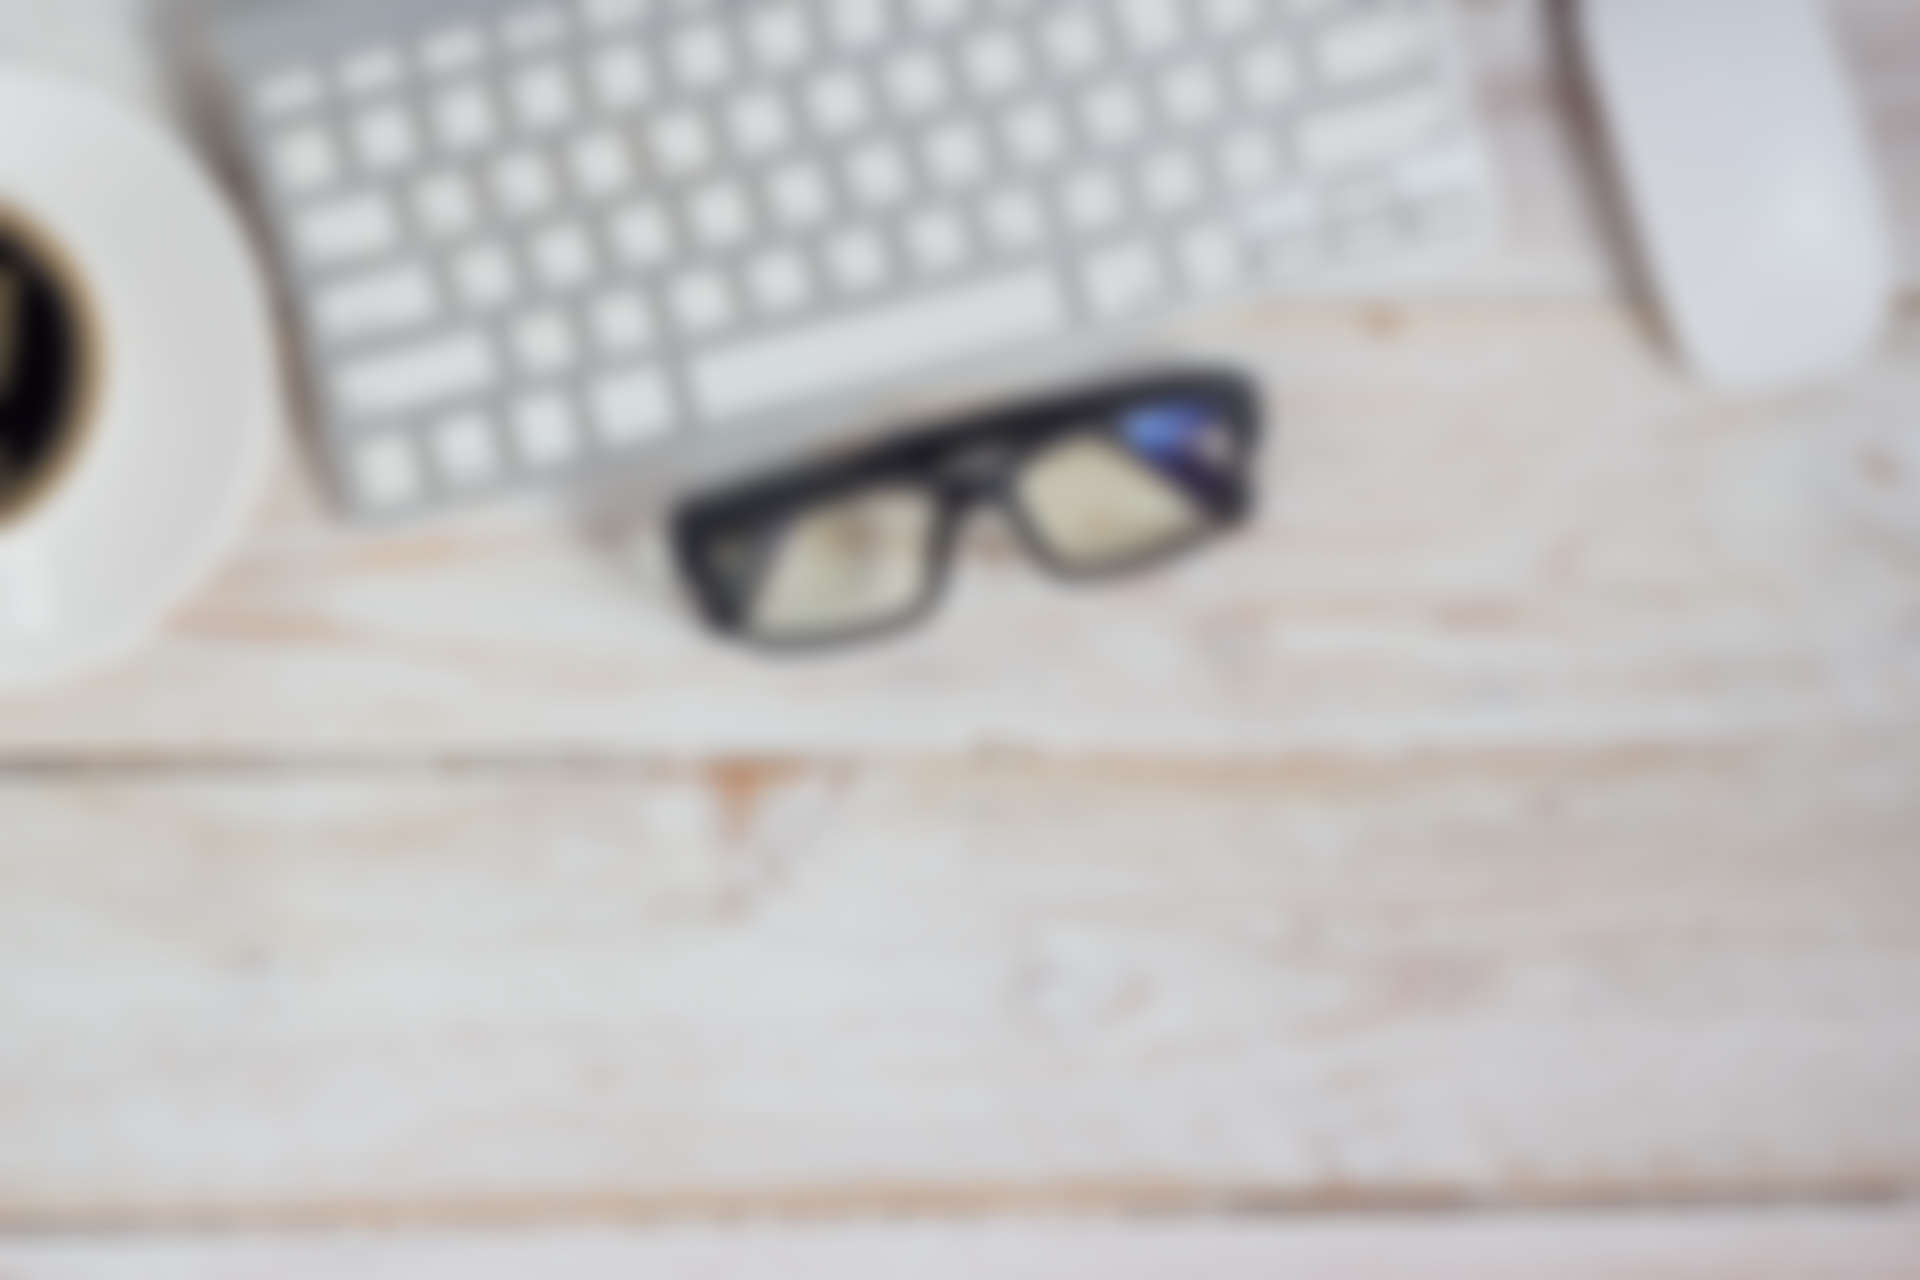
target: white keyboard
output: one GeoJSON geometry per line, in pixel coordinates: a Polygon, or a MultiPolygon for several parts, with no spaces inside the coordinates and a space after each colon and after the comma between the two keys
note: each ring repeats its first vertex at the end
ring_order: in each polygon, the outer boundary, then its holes
{"type": "Polygon", "coordinates": [[[1441,0],[286,0],[222,17],[219,36],[295,306],[326,445],[348,506],[365,517],[408,516],[471,498],[579,476],[611,461],[723,439],[780,454],[808,427],[858,415],[882,393],[1092,346],[1197,304],[1248,291],[1401,280],[1453,262],[1489,237],[1495,206],[1441,0]]]}

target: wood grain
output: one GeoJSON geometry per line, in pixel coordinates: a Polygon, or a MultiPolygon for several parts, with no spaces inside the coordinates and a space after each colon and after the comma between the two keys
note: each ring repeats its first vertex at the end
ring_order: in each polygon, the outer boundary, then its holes
{"type": "Polygon", "coordinates": [[[1889,1280],[1920,1276],[1920,1217],[1910,1210],[1798,1211],[1759,1213],[1557,1215],[1518,1220],[1364,1218],[1308,1224],[1231,1221],[1155,1225],[1065,1221],[970,1226],[939,1224],[835,1227],[741,1226],[522,1235],[254,1237],[203,1243],[169,1239],[0,1245],[0,1280],[518,1280],[533,1274],[585,1280],[667,1275],[695,1280],[838,1280],[850,1276],[913,1276],[931,1280],[1054,1280],[1081,1275],[1113,1280],[1184,1280],[1197,1274],[1220,1280],[1294,1274],[1328,1280],[1512,1280],[1549,1275],[1564,1280],[1889,1280]]]}
{"type": "Polygon", "coordinates": [[[1727,746],[1476,750],[1247,763],[1007,760],[529,769],[525,767],[198,775],[161,769],[55,775],[0,787],[8,834],[0,861],[0,1222],[19,1227],[549,1221],[713,1213],[1369,1207],[1877,1197],[1920,1190],[1920,746],[1912,734],[1853,733],[1727,746]]]}
{"type": "Polygon", "coordinates": [[[1277,403],[1267,514],[1253,534],[1170,575],[1106,591],[1063,592],[991,535],[964,562],[958,595],[934,628],[901,645],[827,661],[780,663],[739,655],[698,634],[648,556],[630,573],[538,513],[510,514],[393,537],[353,537],[288,504],[165,638],[129,669],[84,688],[13,701],[0,719],[0,751],[17,758],[498,755],[956,750],[992,745],[1183,754],[1425,743],[1675,741],[1798,725],[1914,723],[1920,695],[1920,312],[1874,371],[1842,386],[1761,402],[1733,403],[1696,390],[1660,364],[1622,314],[1585,305],[1538,303],[1381,308],[1277,307],[1196,331],[1195,341],[1263,366],[1277,403]]]}

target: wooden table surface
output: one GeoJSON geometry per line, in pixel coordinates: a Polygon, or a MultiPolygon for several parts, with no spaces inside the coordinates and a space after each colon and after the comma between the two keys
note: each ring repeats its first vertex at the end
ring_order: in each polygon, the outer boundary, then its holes
{"type": "MultiPolygon", "coordinates": [[[[1281,411],[1266,517],[1249,537],[1174,574],[1100,593],[1060,592],[989,534],[968,550],[961,591],[937,627],[900,646],[819,663],[766,664],[711,645],[685,619],[646,549],[616,558],[559,514],[521,510],[377,538],[332,524],[293,467],[228,571],[132,666],[80,688],[0,703],[0,1278],[604,1275],[1495,1276],[1920,1275],[1920,292],[1876,365],[1844,383],[1764,400],[1717,398],[1674,371],[1619,293],[1538,2],[1483,0],[1464,9],[1514,213],[1509,247],[1444,292],[1394,303],[1277,302],[1194,321],[1185,336],[1261,369],[1281,411]]],[[[1912,283],[1920,283],[1920,10],[1908,0],[1835,3],[1868,100],[1912,283]]],[[[3,0],[0,42],[101,75],[144,74],[110,31],[127,6],[3,0]]]]}

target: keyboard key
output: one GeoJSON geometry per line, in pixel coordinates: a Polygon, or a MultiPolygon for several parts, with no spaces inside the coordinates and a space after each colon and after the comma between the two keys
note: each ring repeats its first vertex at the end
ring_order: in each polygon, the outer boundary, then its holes
{"type": "Polygon", "coordinates": [[[797,309],[808,301],[812,293],[812,282],[805,259],[789,248],[763,252],[748,265],[746,276],[748,289],[755,303],[762,311],[776,315],[797,309]]]}
{"type": "Polygon", "coordinates": [[[508,15],[500,24],[501,41],[508,49],[517,53],[540,52],[559,44],[567,35],[567,17],[557,5],[541,4],[508,15]]]}
{"type": "Polygon", "coordinates": [[[939,273],[954,270],[964,264],[969,254],[970,242],[964,223],[949,209],[934,209],[920,214],[907,224],[905,235],[909,250],[919,268],[927,273],[939,273]]]}
{"type": "Polygon", "coordinates": [[[847,164],[847,182],[855,198],[871,210],[882,210],[896,206],[909,195],[913,180],[905,157],[900,148],[890,140],[878,139],[862,145],[850,155],[847,164]]]}
{"type": "Polygon", "coordinates": [[[1321,172],[1366,164],[1411,147],[1437,130],[1445,121],[1445,102],[1438,93],[1424,86],[1387,98],[1324,111],[1300,123],[1298,137],[1299,151],[1306,165],[1321,172]]]}
{"type": "Polygon", "coordinates": [[[387,251],[399,242],[399,227],[391,204],[379,193],[370,192],[345,197],[314,207],[296,221],[296,237],[307,259],[317,265],[330,265],[387,251]]]}
{"type": "Polygon", "coordinates": [[[1025,49],[1011,33],[1002,30],[988,32],[974,38],[964,50],[963,61],[971,88],[977,97],[989,101],[1006,95],[1025,85],[1031,70],[1025,49]]]}
{"type": "Polygon", "coordinates": [[[617,30],[639,21],[653,6],[655,0],[581,0],[580,7],[582,20],[595,31],[617,30]]]}
{"type": "Polygon", "coordinates": [[[291,68],[274,73],[256,83],[253,95],[256,110],[263,116],[289,116],[316,108],[325,100],[324,82],[318,74],[309,68],[291,68]]]}
{"type": "Polygon", "coordinates": [[[413,327],[434,318],[438,311],[438,298],[431,277],[424,267],[415,263],[363,273],[330,285],[316,295],[315,314],[321,330],[336,342],[376,336],[413,327]]]}
{"type": "Polygon", "coordinates": [[[826,260],[835,282],[844,292],[857,293],[870,291],[885,283],[890,273],[890,259],[885,241],[870,228],[852,228],[838,234],[826,244],[826,260]]]}
{"type": "Polygon", "coordinates": [[[947,73],[937,58],[926,50],[915,50],[898,56],[888,63],[883,74],[886,92],[894,109],[905,116],[919,116],[936,111],[948,102],[951,90],[947,73]]]}
{"type": "Polygon", "coordinates": [[[1182,149],[1168,149],[1155,154],[1146,162],[1142,174],[1142,186],[1147,204],[1160,214],[1181,212],[1195,204],[1204,193],[1204,179],[1197,162],[1189,151],[1182,149]]]}
{"type": "Polygon", "coordinates": [[[1099,86],[1087,93],[1081,100],[1082,119],[1087,132],[1100,143],[1112,147],[1124,146],[1134,141],[1145,128],[1146,116],[1139,96],[1130,82],[1114,81],[1099,86]]]}
{"type": "Polygon", "coordinates": [[[656,163],[663,172],[675,176],[686,176],[705,168],[713,158],[713,141],[704,117],[694,111],[678,110],[661,116],[654,121],[651,133],[651,146],[656,163]]]}
{"type": "Polygon", "coordinates": [[[1335,229],[1331,246],[1340,257],[1350,262],[1372,262],[1380,259],[1403,240],[1397,219],[1387,214],[1377,214],[1344,222],[1335,229]]]}
{"type": "Polygon", "coordinates": [[[1150,246],[1143,242],[1135,241],[1098,252],[1088,260],[1085,273],[1087,295],[1097,313],[1110,318],[1123,318],[1137,313],[1160,298],[1165,283],[1160,265],[1150,246]]]}
{"type": "Polygon", "coordinates": [[[731,76],[734,66],[733,50],[725,28],[717,23],[701,23],[682,29],[673,40],[669,55],[678,82],[688,91],[699,92],[711,89],[725,81],[731,76]]]}
{"type": "Polygon", "coordinates": [[[688,221],[695,235],[710,249],[722,250],[737,244],[748,236],[753,228],[752,212],[743,188],[730,180],[710,184],[694,193],[688,204],[688,221]]]}
{"type": "Polygon", "coordinates": [[[725,278],[716,271],[697,269],[683,274],[674,281],[669,291],[669,304],[679,328],[688,334],[703,335],[731,325],[736,313],[732,292],[725,278]]]}
{"type": "Polygon", "coordinates": [[[773,409],[851,386],[864,386],[995,350],[1005,350],[1061,332],[1068,323],[1067,301],[1051,270],[1041,268],[994,276],[900,303],[886,304],[834,321],[710,350],[693,358],[691,373],[694,396],[710,419],[726,419],[773,409]]]}
{"type": "Polygon", "coordinates": [[[1182,269],[1192,291],[1198,296],[1213,296],[1230,291],[1239,285],[1243,267],[1239,243],[1225,227],[1211,221],[1191,228],[1180,237],[1178,253],[1182,269]]]}
{"type": "Polygon", "coordinates": [[[354,448],[351,483],[362,504],[379,509],[393,509],[414,501],[422,492],[423,480],[417,456],[410,439],[398,433],[386,433],[364,441],[354,448]]]}
{"type": "Polygon", "coordinates": [[[339,78],[343,90],[348,96],[366,97],[393,89],[400,83],[403,73],[403,62],[398,50],[390,46],[378,46],[363,50],[346,58],[340,65],[339,78]]]}
{"type": "Polygon", "coordinates": [[[1215,36],[1231,39],[1253,27],[1261,17],[1261,0],[1205,0],[1203,16],[1205,22],[1215,36]]]}
{"type": "Polygon", "coordinates": [[[1273,178],[1279,170],[1279,158],[1275,140],[1263,129],[1244,127],[1229,135],[1220,146],[1220,167],[1228,184],[1243,190],[1257,187],[1273,178]]]}
{"type": "Polygon", "coordinates": [[[951,27],[958,23],[965,14],[970,0],[907,0],[917,21],[924,30],[938,32],[951,27]]]}
{"type": "Polygon", "coordinates": [[[442,418],[432,431],[431,446],[439,472],[447,482],[457,487],[474,487],[497,477],[501,463],[495,431],[489,418],[480,411],[464,411],[442,418]]]}
{"type": "Polygon", "coordinates": [[[434,101],[433,117],[441,145],[451,152],[462,153],[486,147],[494,141],[498,131],[498,120],[492,101],[478,84],[463,84],[443,91],[434,101]]]}
{"type": "Polygon", "coordinates": [[[1096,233],[1107,229],[1120,220],[1124,212],[1123,196],[1119,184],[1111,173],[1103,170],[1081,170],[1066,181],[1062,189],[1062,212],[1069,225],[1084,233],[1096,233]]]}
{"type": "Polygon", "coordinates": [[[823,221],[832,209],[831,193],[825,174],[815,165],[804,160],[790,163],[774,173],[769,181],[769,199],[777,217],[792,228],[805,229],[823,221]]]}
{"type": "Polygon", "coordinates": [[[762,69],[769,73],[778,74],[804,63],[812,50],[812,37],[806,16],[799,4],[788,2],[764,7],[750,18],[746,33],[748,42],[762,69]]]}
{"type": "Polygon", "coordinates": [[[1426,244],[1445,251],[1458,248],[1469,250],[1486,244],[1494,227],[1490,211],[1475,189],[1427,197],[1406,211],[1412,230],[1426,244]]]}
{"type": "Polygon", "coordinates": [[[573,459],[580,447],[578,418],[568,398],[555,391],[524,396],[515,405],[511,418],[513,435],[521,457],[532,466],[543,469],[555,467],[573,459]]]}
{"type": "Polygon", "coordinates": [[[1162,52],[1176,43],[1180,37],[1184,15],[1181,9],[1181,0],[1116,0],[1121,25],[1136,52],[1148,56],[1162,52]]]}
{"type": "Polygon", "coordinates": [[[842,49],[853,52],[867,52],[885,40],[891,29],[886,0],[836,0],[831,6],[823,6],[832,25],[833,36],[842,49]]]}
{"type": "Polygon", "coordinates": [[[1328,267],[1337,253],[1328,249],[1322,236],[1296,238],[1262,246],[1256,265],[1263,278],[1273,281],[1295,281],[1309,278],[1328,267]]]}
{"type": "Polygon", "coordinates": [[[530,254],[536,272],[550,292],[563,293],[579,287],[591,278],[598,266],[598,255],[584,227],[576,222],[565,222],[541,230],[532,240],[530,254]]]}
{"type": "Polygon", "coordinates": [[[486,38],[477,27],[463,24],[434,31],[422,41],[420,47],[421,62],[432,75],[447,75],[474,70],[484,62],[486,55],[486,38]]]}
{"type": "Polygon", "coordinates": [[[375,173],[385,173],[403,168],[413,163],[418,153],[418,136],[413,118],[405,107],[391,103],[363,111],[354,123],[355,144],[362,166],[375,173]]]}
{"type": "MultiPolygon", "coordinates": [[[[1371,218],[1396,208],[1399,202],[1387,187],[1369,182],[1344,185],[1322,193],[1318,203],[1331,221],[1346,223],[1371,218]]],[[[1303,194],[1310,189],[1299,189],[1303,194]]]]}
{"type": "Polygon", "coordinates": [[[653,88],[652,75],[645,56],[638,45],[622,43],[599,51],[592,58],[588,74],[600,105],[608,111],[621,112],[649,100],[653,88]]]}
{"type": "Polygon", "coordinates": [[[1007,146],[1020,163],[1030,168],[1046,168],[1058,162],[1068,148],[1068,130],[1059,110],[1050,100],[1036,100],[1022,105],[1009,114],[1004,123],[1007,146]]]}
{"type": "Polygon", "coordinates": [[[652,315],[644,299],[630,290],[619,290],[601,296],[594,301],[589,310],[589,320],[596,342],[604,353],[615,356],[625,355],[649,345],[653,336],[652,315]]]}
{"type": "Polygon", "coordinates": [[[374,356],[353,359],[340,365],[336,383],[341,401],[349,413],[357,417],[376,418],[404,413],[463,395],[482,392],[491,386],[499,373],[492,348],[478,331],[464,330],[374,356]]]}
{"type": "Polygon", "coordinates": [[[1250,106],[1260,109],[1272,108],[1294,97],[1303,87],[1296,60],[1289,47],[1279,42],[1269,42],[1247,49],[1238,61],[1238,76],[1242,95],[1250,106]]]}
{"type": "Polygon", "coordinates": [[[519,151],[502,157],[492,165],[491,180],[494,199],[501,211],[511,218],[524,218],[543,212],[552,206],[557,198],[557,190],[551,166],[539,152],[519,151]]]}
{"type": "Polygon", "coordinates": [[[419,180],[412,195],[415,221],[428,236],[438,239],[449,239],[465,233],[475,225],[478,217],[478,207],[470,184],[463,175],[450,171],[431,175],[419,180]]]}
{"type": "Polygon", "coordinates": [[[1041,204],[1029,191],[1009,190],[996,193],[985,205],[983,219],[988,234],[1003,251],[1022,252],[1036,248],[1045,238],[1047,229],[1045,212],[1041,204]]]}
{"type": "Polygon", "coordinates": [[[557,310],[545,309],[520,317],[510,330],[510,341],[516,360],[527,373],[538,376],[563,372],[573,366],[578,356],[578,344],[571,325],[566,316],[557,310]]]}
{"type": "Polygon", "coordinates": [[[988,172],[989,158],[986,143],[978,125],[968,118],[949,122],[926,137],[923,149],[926,168],[936,183],[949,190],[959,190],[980,181],[988,172]]]}
{"type": "Polygon", "coordinates": [[[746,157],[760,157],[773,153],[788,144],[794,131],[792,114],[781,99],[772,92],[761,90],[735,100],[728,108],[729,127],[735,148],[746,157]]]}
{"type": "Polygon", "coordinates": [[[523,70],[512,81],[511,94],[521,126],[531,132],[543,132],[557,129],[572,121],[578,109],[573,83],[565,71],[556,63],[541,63],[523,70]]]}
{"type": "Polygon", "coordinates": [[[1325,217],[1324,201],[1318,192],[1310,188],[1295,188],[1278,191],[1265,197],[1247,202],[1241,209],[1239,221],[1242,228],[1252,234],[1267,240],[1304,234],[1318,229],[1325,217]]]}
{"type": "Polygon", "coordinates": [[[1102,64],[1107,56],[1108,48],[1105,34],[1092,11],[1085,9],[1073,9],[1058,14],[1047,23],[1043,31],[1042,42],[1056,75],[1067,78],[1077,77],[1102,64]]]}
{"type": "Polygon", "coordinates": [[[666,434],[674,423],[673,400],[665,379],[653,368],[639,368],[601,379],[595,387],[593,397],[595,424],[599,434],[608,444],[623,445],[666,434]]]}
{"type": "Polygon", "coordinates": [[[627,266],[645,269],[660,266],[671,258],[675,251],[675,237],[672,225],[664,210],[653,201],[642,201],[628,205],[615,216],[610,225],[611,237],[616,253],[627,266]]]}
{"type": "Polygon", "coordinates": [[[519,274],[513,259],[502,245],[494,242],[484,242],[466,248],[454,259],[453,272],[456,289],[467,306],[478,311],[495,309],[512,301],[519,291],[519,274]]]}
{"type": "Polygon", "coordinates": [[[339,152],[331,133],[325,126],[312,125],[284,134],[274,146],[272,163],[277,181],[284,190],[293,194],[305,194],[328,186],[338,178],[341,170],[339,152]]]}
{"type": "Polygon", "coordinates": [[[1325,236],[1301,236],[1281,241],[1271,242],[1261,246],[1255,265],[1263,278],[1280,283],[1307,279],[1328,267],[1340,251],[1328,247],[1325,236]]]}
{"type": "Polygon", "coordinates": [[[856,74],[842,70],[818,77],[809,84],[806,96],[810,115],[815,129],[829,138],[839,137],[853,132],[867,123],[872,114],[872,105],[864,85],[856,74]]]}
{"type": "Polygon", "coordinates": [[[633,162],[624,138],[613,131],[602,129],[576,139],[569,148],[568,159],[575,189],[590,200],[603,199],[626,188],[635,177],[633,162]]]}
{"type": "Polygon", "coordinates": [[[1340,85],[1409,70],[1423,62],[1430,44],[1425,18],[1413,10],[1378,12],[1325,29],[1316,41],[1316,57],[1322,76],[1330,83],[1340,85]]]}
{"type": "Polygon", "coordinates": [[[1201,126],[1216,118],[1225,108],[1215,71],[1211,66],[1197,61],[1186,61],[1175,66],[1163,74],[1159,87],[1166,115],[1179,125],[1190,128],[1201,126]]]}
{"type": "Polygon", "coordinates": [[[1486,154],[1470,138],[1462,137],[1448,145],[1407,155],[1392,166],[1390,182],[1393,190],[1403,197],[1414,200],[1468,193],[1485,188],[1491,179],[1486,154]]]}

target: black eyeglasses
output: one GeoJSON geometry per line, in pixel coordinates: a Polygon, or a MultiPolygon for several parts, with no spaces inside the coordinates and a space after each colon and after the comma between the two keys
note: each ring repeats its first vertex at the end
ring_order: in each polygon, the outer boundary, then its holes
{"type": "Polygon", "coordinates": [[[675,550],[682,571],[707,621],[727,635],[775,648],[819,647],[873,638],[924,619],[939,601],[950,572],[953,549],[967,513],[983,503],[999,506],[1034,559],[1061,578],[1086,581],[1137,571],[1192,550],[1245,520],[1252,506],[1253,460],[1260,432],[1259,399],[1248,380],[1231,372],[1204,369],[1136,378],[927,429],[787,474],[696,499],[681,508],[674,521],[675,550]]]}

